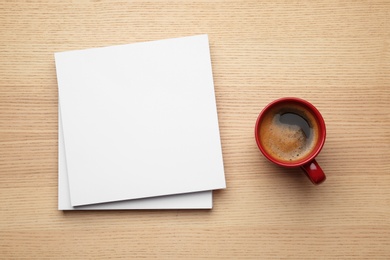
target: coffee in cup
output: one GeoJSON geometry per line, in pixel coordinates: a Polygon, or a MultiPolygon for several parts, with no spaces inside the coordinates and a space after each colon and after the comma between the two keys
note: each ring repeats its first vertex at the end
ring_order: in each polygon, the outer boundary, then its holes
{"type": "Polygon", "coordinates": [[[300,161],[312,153],[318,142],[318,133],[319,129],[317,121],[314,115],[305,107],[298,103],[292,103],[279,104],[273,107],[265,113],[259,129],[260,142],[267,153],[271,156],[280,161],[287,162],[293,162],[300,161]]]}
{"type": "Polygon", "coordinates": [[[255,137],[257,145],[264,156],[272,162],[281,166],[288,167],[301,167],[310,180],[315,184],[323,182],[326,178],[324,173],[316,161],[315,158],[321,150],[324,144],[326,135],[326,130],[325,123],[321,114],[312,104],[302,99],[291,97],[276,100],[267,105],[258,116],[255,128],[255,137]]]}

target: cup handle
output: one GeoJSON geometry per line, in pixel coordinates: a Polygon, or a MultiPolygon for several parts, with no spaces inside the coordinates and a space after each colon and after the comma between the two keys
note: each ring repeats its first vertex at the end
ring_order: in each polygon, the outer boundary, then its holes
{"type": "Polygon", "coordinates": [[[317,185],[325,181],[326,177],[323,171],[314,158],[313,160],[302,166],[301,167],[302,169],[313,184],[317,185]]]}

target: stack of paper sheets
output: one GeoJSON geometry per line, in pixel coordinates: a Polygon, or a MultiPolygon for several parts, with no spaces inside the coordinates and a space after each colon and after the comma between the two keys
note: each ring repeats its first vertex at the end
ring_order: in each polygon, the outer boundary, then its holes
{"type": "Polygon", "coordinates": [[[212,208],[212,190],[226,188],[225,180],[208,39],[207,35],[194,36],[141,43],[56,53],[55,58],[59,92],[59,210],[90,209],[157,209],[212,208]]]}

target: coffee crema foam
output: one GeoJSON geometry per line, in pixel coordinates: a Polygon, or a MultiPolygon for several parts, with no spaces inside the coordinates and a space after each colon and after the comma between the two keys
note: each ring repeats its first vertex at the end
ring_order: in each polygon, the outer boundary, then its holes
{"type": "Polygon", "coordinates": [[[292,103],[287,104],[280,104],[269,110],[264,116],[259,129],[260,141],[266,152],[271,156],[280,161],[289,162],[299,161],[306,158],[314,149],[318,141],[318,124],[313,114],[304,107],[298,104],[292,103]]]}

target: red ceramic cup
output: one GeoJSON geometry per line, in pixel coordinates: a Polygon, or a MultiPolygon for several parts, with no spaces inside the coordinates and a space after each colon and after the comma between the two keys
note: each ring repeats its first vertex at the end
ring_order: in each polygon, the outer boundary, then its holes
{"type": "Polygon", "coordinates": [[[313,184],[321,184],[326,178],[325,174],[315,159],[321,150],[325,142],[326,134],[326,129],[324,119],[318,110],[310,103],[302,99],[291,97],[286,97],[274,101],[269,104],[262,110],[257,119],[255,127],[255,138],[258,146],[263,155],[270,161],[278,165],[289,168],[300,167],[313,184]],[[310,147],[300,154],[293,149],[305,149],[301,147],[310,147]],[[303,144],[299,142],[306,142],[310,144],[303,144]],[[296,146],[297,141],[300,146],[296,146]],[[306,122],[309,127],[306,126],[306,122]],[[290,150],[292,151],[290,156],[290,150]]]}

